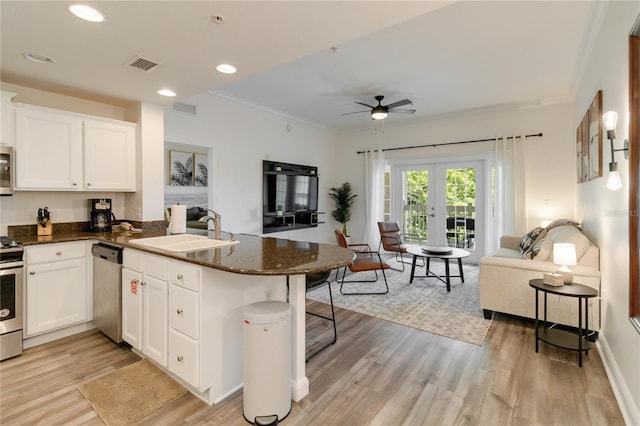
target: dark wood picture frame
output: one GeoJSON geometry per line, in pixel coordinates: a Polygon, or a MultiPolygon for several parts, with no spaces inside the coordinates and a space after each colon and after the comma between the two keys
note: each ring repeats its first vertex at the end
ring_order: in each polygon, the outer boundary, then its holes
{"type": "Polygon", "coordinates": [[[596,95],[590,106],[588,113],[589,118],[588,123],[588,128],[589,136],[588,140],[589,148],[589,180],[602,176],[603,172],[602,167],[603,122],[602,115],[602,92],[600,89],[596,95]]]}
{"type": "Polygon", "coordinates": [[[599,89],[590,105],[576,131],[576,149],[577,171],[577,183],[584,182],[602,176],[603,172],[602,165],[602,131],[603,127],[602,118],[602,91],[599,89]]]}
{"type": "Polygon", "coordinates": [[[630,117],[629,140],[629,318],[636,330],[640,333],[640,193],[640,87],[640,20],[638,20],[629,38],[629,103],[630,117]]]}

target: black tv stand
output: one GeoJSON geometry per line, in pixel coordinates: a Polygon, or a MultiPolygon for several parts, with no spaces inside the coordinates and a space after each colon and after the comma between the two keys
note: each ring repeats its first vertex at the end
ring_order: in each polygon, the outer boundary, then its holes
{"type": "Polygon", "coordinates": [[[318,180],[317,167],[270,161],[264,160],[263,165],[263,233],[268,233],[317,227],[319,223],[318,215],[325,213],[317,211],[318,201],[318,180]]]}

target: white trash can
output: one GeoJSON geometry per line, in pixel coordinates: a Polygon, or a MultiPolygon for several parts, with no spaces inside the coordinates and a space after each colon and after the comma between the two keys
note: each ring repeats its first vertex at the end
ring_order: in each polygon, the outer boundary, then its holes
{"type": "Polygon", "coordinates": [[[253,424],[275,424],[285,418],[291,410],[291,348],[290,307],[288,303],[277,301],[263,301],[247,305],[244,310],[244,370],[243,413],[245,420],[253,424]]]}

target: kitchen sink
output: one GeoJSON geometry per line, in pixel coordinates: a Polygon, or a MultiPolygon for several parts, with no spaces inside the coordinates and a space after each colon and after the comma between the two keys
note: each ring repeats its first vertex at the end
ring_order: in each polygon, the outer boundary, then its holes
{"type": "Polygon", "coordinates": [[[130,244],[145,247],[159,249],[174,252],[188,252],[223,247],[239,243],[239,241],[233,240],[222,240],[214,239],[199,235],[191,234],[178,234],[168,236],[144,238],[137,239],[128,241],[130,244]]]}

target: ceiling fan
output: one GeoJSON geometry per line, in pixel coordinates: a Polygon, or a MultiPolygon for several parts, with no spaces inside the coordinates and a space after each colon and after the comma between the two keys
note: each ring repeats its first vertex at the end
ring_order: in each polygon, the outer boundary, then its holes
{"type": "Polygon", "coordinates": [[[385,98],[382,95],[374,96],[379,105],[374,106],[359,102],[354,103],[370,108],[370,110],[352,112],[343,114],[341,115],[348,115],[366,112],[370,112],[372,119],[377,120],[385,119],[389,113],[414,114],[416,110],[412,109],[398,108],[405,105],[411,105],[412,101],[408,99],[401,100],[387,105],[381,105],[381,101],[385,98]]]}

